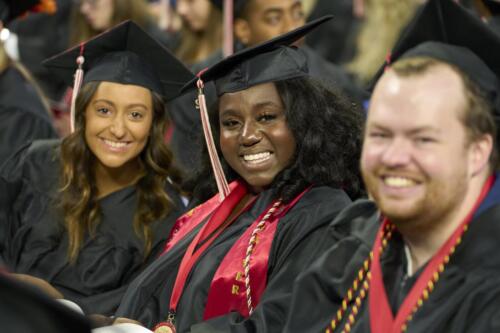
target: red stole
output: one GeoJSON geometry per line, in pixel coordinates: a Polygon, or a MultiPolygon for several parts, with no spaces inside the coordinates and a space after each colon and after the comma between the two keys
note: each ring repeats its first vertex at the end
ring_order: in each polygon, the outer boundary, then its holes
{"type": "MultiPolygon", "coordinates": [[[[217,194],[210,199],[192,209],[177,219],[171,231],[161,255],[165,253],[175,245],[178,241],[182,239],[202,222],[211,214],[212,214],[221,203],[219,194],[217,194]]],[[[238,186],[242,186],[242,184],[237,181],[233,181],[229,186],[231,191],[238,186]]]]}
{"type": "MultiPolygon", "coordinates": [[[[247,229],[231,248],[226,255],[217,270],[211,283],[205,308],[203,319],[205,320],[231,312],[236,311],[245,317],[249,317],[249,311],[246,296],[245,279],[243,267],[243,261],[246,255],[248,245],[252,232],[267,212],[274,205],[274,201],[266,209],[247,229]]],[[[251,258],[249,275],[252,298],[254,307],[258,304],[267,284],[267,271],[270,251],[279,220],[292,208],[309,189],[309,188],[301,193],[290,202],[282,205],[280,210],[269,218],[265,226],[258,234],[258,239],[251,258]]]]}
{"type": "MultiPolygon", "coordinates": [[[[231,192],[221,203],[218,195],[180,217],[176,222],[163,252],[165,253],[197,226],[210,217],[195,237],[184,254],[172,292],[170,303],[170,312],[175,313],[180,298],[190,271],[200,256],[227,226],[222,225],[237,204],[247,192],[246,185],[240,181],[236,181],[230,184],[231,192]]],[[[205,308],[204,319],[228,313],[232,311],[237,311],[243,315],[248,316],[243,275],[243,261],[252,231],[273,204],[273,202],[240,237],[224,257],[217,270],[211,283],[205,308]]],[[[254,306],[258,304],[267,282],[267,273],[269,254],[279,220],[292,208],[309,189],[309,187],[288,204],[282,205],[280,210],[270,217],[264,228],[258,234],[258,240],[251,257],[250,268],[250,281],[254,306]]],[[[249,204],[242,212],[248,208],[249,204]]]]}
{"type": "Polygon", "coordinates": [[[429,282],[437,271],[444,261],[445,256],[449,255],[453,246],[457,243],[458,238],[462,235],[464,228],[471,220],[474,213],[489,191],[495,178],[492,175],[486,182],[473,208],[454,232],[429,262],[403,302],[397,313],[396,318],[394,318],[388,300],[384,284],[380,260],[383,230],[385,230],[386,225],[391,223],[385,218],[377,234],[373,249],[373,259],[370,271],[372,277],[370,281],[369,296],[369,313],[371,333],[397,333],[401,332],[403,327],[414,308],[421,299],[423,293],[429,282]]]}

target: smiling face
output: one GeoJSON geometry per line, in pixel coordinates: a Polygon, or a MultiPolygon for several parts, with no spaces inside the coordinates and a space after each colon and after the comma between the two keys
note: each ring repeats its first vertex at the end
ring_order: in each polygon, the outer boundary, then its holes
{"type": "Polygon", "coordinates": [[[135,164],[139,155],[147,144],[152,124],[153,116],[152,96],[149,90],[140,86],[119,84],[110,82],[102,82],[87,106],[85,110],[85,139],[89,148],[96,157],[101,166],[110,169],[122,168],[132,163],[135,164]]]}
{"type": "Polygon", "coordinates": [[[233,93],[227,93],[221,96],[219,104],[220,142],[221,148],[224,158],[232,169],[236,172],[247,182],[254,192],[259,192],[270,185],[278,174],[291,163],[295,153],[296,145],[295,139],[287,124],[283,103],[274,84],[270,83],[257,85],[245,90],[233,93]]]}
{"type": "Polygon", "coordinates": [[[367,121],[361,163],[363,177],[368,190],[384,215],[395,222],[400,221],[432,221],[445,216],[461,205],[469,188],[473,166],[473,145],[468,144],[466,131],[460,119],[466,105],[461,78],[449,66],[437,65],[416,76],[400,77],[391,70],[387,71],[378,83],[372,98],[367,121]]]}

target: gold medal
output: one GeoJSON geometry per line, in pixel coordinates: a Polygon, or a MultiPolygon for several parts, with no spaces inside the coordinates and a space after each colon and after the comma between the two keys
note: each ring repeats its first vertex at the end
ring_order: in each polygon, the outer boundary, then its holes
{"type": "Polygon", "coordinates": [[[162,322],[155,326],[155,327],[153,331],[155,333],[176,333],[176,330],[174,325],[170,322],[162,322]]]}

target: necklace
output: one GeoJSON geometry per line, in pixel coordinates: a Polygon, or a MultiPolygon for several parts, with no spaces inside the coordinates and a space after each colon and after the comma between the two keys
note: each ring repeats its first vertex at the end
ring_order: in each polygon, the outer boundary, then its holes
{"type": "MultiPolygon", "coordinates": [[[[341,304],[341,306],[337,311],[336,315],[332,320],[329,327],[324,331],[327,333],[334,333],[344,316],[348,310],[348,304],[352,302],[355,294],[359,290],[354,302],[350,308],[350,312],[347,321],[340,333],[346,333],[350,332],[354,324],[361,305],[369,291],[372,274],[370,270],[374,256],[373,250],[371,251],[368,258],[364,262],[362,268],[358,271],[358,275],[349,289],[341,304]]],[[[463,233],[467,231],[468,227],[466,224],[462,229],[460,235],[456,240],[454,245],[450,249],[449,254],[447,254],[432,275],[432,277],[424,288],[418,300],[407,317],[404,323],[400,328],[400,332],[406,332],[408,323],[413,319],[413,316],[428,298],[438,280],[440,276],[445,270],[445,265],[449,263],[451,255],[456,251],[456,247],[461,243],[463,233]]],[[[387,221],[380,232],[381,244],[378,251],[381,255],[385,249],[395,230],[395,226],[391,223],[387,221]]]]}
{"type": "MultiPolygon", "coordinates": [[[[337,311],[335,317],[331,320],[330,325],[325,331],[327,333],[332,333],[336,330],[349,309],[349,304],[354,299],[354,295],[357,295],[348,317],[348,321],[341,332],[344,333],[350,331],[355,322],[355,318],[359,312],[362,302],[366,297],[369,287],[369,282],[371,279],[371,272],[369,271],[373,257],[373,251],[371,251],[363,263],[362,267],[359,270],[354,282],[348,290],[341,304],[341,306],[337,311]]],[[[381,232],[382,234],[382,244],[381,253],[387,246],[388,242],[392,236],[395,227],[391,224],[384,227],[381,232]]]]}
{"type": "Polygon", "coordinates": [[[245,284],[247,304],[248,310],[251,315],[253,311],[253,306],[252,302],[250,280],[250,264],[251,256],[255,248],[257,241],[257,234],[265,228],[266,223],[279,207],[282,203],[281,199],[276,201],[266,214],[253,230],[251,236],[249,240],[243,265],[245,280],[245,284]]]}

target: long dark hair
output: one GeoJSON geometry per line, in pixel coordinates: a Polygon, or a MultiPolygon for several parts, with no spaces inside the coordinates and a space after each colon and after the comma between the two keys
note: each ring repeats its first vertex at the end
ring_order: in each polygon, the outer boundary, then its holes
{"type": "MultiPolygon", "coordinates": [[[[88,147],[85,140],[85,110],[99,86],[100,82],[89,82],[82,88],[77,98],[76,107],[75,132],[68,136],[62,141],[61,148],[62,180],[60,191],[60,205],[64,218],[64,225],[68,234],[68,258],[70,262],[75,262],[86,234],[94,235],[100,220],[100,209],[97,193],[96,183],[93,169],[96,159],[88,147]]],[[[157,93],[152,93],[154,116],[149,140],[139,157],[145,175],[136,183],[137,193],[137,205],[133,224],[135,233],[145,241],[145,256],[150,252],[152,245],[151,223],[169,214],[172,208],[171,200],[164,189],[165,183],[169,177],[175,187],[181,181],[179,172],[172,165],[173,154],[164,142],[164,134],[168,122],[165,112],[163,99],[157,93]]]]}
{"type": "MultiPolygon", "coordinates": [[[[276,87],[285,107],[287,123],[295,138],[297,146],[293,163],[279,173],[274,180],[272,187],[276,189],[276,197],[281,197],[284,202],[288,202],[310,185],[318,186],[326,185],[343,189],[353,200],[365,194],[359,169],[362,141],[363,115],[359,106],[349,101],[337,90],[309,77],[302,77],[275,82],[276,87]]],[[[197,202],[203,202],[216,193],[217,189],[212,173],[207,151],[203,143],[202,147],[200,168],[191,179],[185,183],[185,189],[192,192],[193,199],[197,202]]],[[[230,168],[220,152],[219,135],[219,117],[218,106],[210,108],[210,118],[212,126],[212,130],[223,168],[229,182],[240,177],[235,171],[230,168]]]]}

